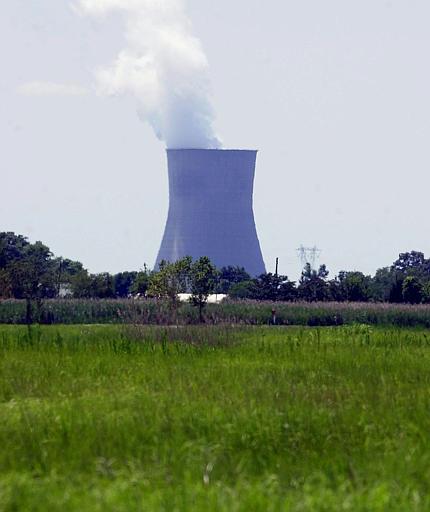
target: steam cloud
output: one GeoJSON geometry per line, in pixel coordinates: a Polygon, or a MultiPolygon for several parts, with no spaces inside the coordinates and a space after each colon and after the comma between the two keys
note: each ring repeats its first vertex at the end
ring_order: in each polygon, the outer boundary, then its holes
{"type": "Polygon", "coordinates": [[[138,99],[138,112],[141,119],[150,122],[158,138],[164,140],[168,148],[217,148],[222,145],[213,131],[213,122],[214,116],[209,93],[208,62],[199,40],[190,33],[191,24],[184,12],[182,0],[78,0],[78,10],[86,15],[103,16],[112,12],[120,12],[124,15],[126,30],[126,47],[120,52],[115,61],[110,67],[98,70],[96,74],[99,92],[108,95],[131,94],[138,99]]]}

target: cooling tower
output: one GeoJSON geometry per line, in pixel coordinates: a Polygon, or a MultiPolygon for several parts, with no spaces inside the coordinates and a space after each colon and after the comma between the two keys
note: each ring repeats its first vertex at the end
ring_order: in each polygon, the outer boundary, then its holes
{"type": "Polygon", "coordinates": [[[207,255],[218,268],[230,265],[244,267],[251,276],[256,276],[265,272],[265,267],[256,230],[253,211],[253,187],[257,151],[247,150],[167,149],[169,185],[169,213],[161,246],[156,263],[156,269],[161,260],[173,262],[185,256],[190,256],[194,259],[207,255]]]}

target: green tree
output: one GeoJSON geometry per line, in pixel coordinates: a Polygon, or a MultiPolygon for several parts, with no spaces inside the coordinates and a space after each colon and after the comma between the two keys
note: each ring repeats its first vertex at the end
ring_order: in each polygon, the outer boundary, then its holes
{"type": "Polygon", "coordinates": [[[114,278],[111,274],[107,273],[100,273],[91,275],[91,286],[92,292],[91,296],[94,298],[106,299],[115,297],[115,289],[114,278]]]}
{"type": "Polygon", "coordinates": [[[246,281],[242,281],[237,283],[230,286],[228,294],[230,298],[235,299],[243,300],[244,299],[253,299],[255,295],[255,280],[248,280],[246,281]]]}
{"type": "Polygon", "coordinates": [[[29,244],[26,238],[20,235],[17,235],[12,232],[0,232],[0,297],[5,298],[9,298],[13,297],[13,285],[10,273],[10,268],[11,264],[23,259],[25,249],[29,244]]]}
{"type": "Polygon", "coordinates": [[[53,263],[56,269],[56,284],[57,296],[61,296],[60,295],[61,290],[64,286],[71,291],[72,291],[71,283],[76,275],[84,271],[82,263],[59,257],[54,259],[53,263]]]}
{"type": "MultiPolygon", "coordinates": [[[[411,281],[405,284],[406,277],[415,277],[419,282],[422,288],[430,279],[430,260],[425,258],[424,253],[417,251],[410,251],[412,252],[401,253],[396,261],[392,265],[391,269],[395,277],[390,294],[390,302],[402,302],[405,300],[403,292],[403,288],[405,285],[407,291],[411,285],[411,281]]],[[[410,294],[408,290],[406,294],[410,294]]]]}
{"type": "Polygon", "coordinates": [[[6,299],[12,297],[12,285],[10,275],[7,269],[3,268],[0,268],[0,298],[6,299]]]}
{"type": "Polygon", "coordinates": [[[9,276],[10,284],[13,297],[20,299],[25,299],[27,304],[26,313],[26,319],[28,324],[32,323],[33,319],[33,302],[36,303],[38,317],[40,314],[43,298],[51,298],[56,296],[56,284],[55,267],[51,258],[52,254],[48,248],[40,242],[26,245],[20,258],[15,260],[6,266],[9,276]]]}
{"type": "Polygon", "coordinates": [[[138,272],[137,276],[132,285],[130,290],[133,295],[138,295],[145,296],[147,292],[150,283],[151,273],[148,269],[146,265],[144,265],[144,269],[138,272]]]}
{"type": "MultiPolygon", "coordinates": [[[[40,302],[44,298],[51,298],[59,295],[61,285],[70,284],[73,277],[84,270],[82,264],[68,259],[54,258],[48,247],[39,242],[32,244],[23,236],[10,232],[0,234],[0,296],[7,297],[14,297],[18,299],[25,299],[31,302],[35,300],[40,302]]],[[[27,309],[32,309],[30,304],[27,309]]]]}
{"type": "Polygon", "coordinates": [[[289,281],[285,275],[285,280],[281,282],[278,292],[278,300],[283,301],[289,302],[297,300],[298,295],[297,292],[296,282],[292,281],[289,281]]]}
{"type": "Polygon", "coordinates": [[[328,300],[330,297],[330,289],[327,280],[329,273],[325,265],[321,265],[318,271],[314,270],[308,262],[303,270],[297,291],[298,291],[298,297],[303,300],[311,302],[328,300]]]}
{"type": "Polygon", "coordinates": [[[25,237],[21,235],[17,235],[12,232],[0,232],[0,269],[5,269],[5,267],[11,263],[21,259],[24,257],[24,253],[26,248],[30,245],[28,241],[25,237]]]}
{"type": "Polygon", "coordinates": [[[360,272],[354,271],[350,272],[342,271],[338,274],[339,290],[339,296],[341,301],[362,302],[367,302],[370,297],[370,283],[371,279],[370,276],[366,276],[360,272]]]}
{"type": "Polygon", "coordinates": [[[84,269],[72,277],[70,283],[73,297],[81,299],[84,298],[92,298],[92,292],[93,294],[92,285],[92,279],[88,271],[84,269]]]}
{"type": "Polygon", "coordinates": [[[374,301],[381,302],[386,302],[390,300],[390,296],[393,286],[396,281],[396,275],[394,271],[389,267],[385,267],[377,270],[374,277],[370,280],[369,287],[370,298],[374,301]]]}
{"type": "Polygon", "coordinates": [[[403,274],[410,274],[421,270],[429,264],[428,260],[426,260],[423,253],[418,251],[410,251],[412,252],[400,253],[399,258],[393,263],[392,267],[394,271],[400,272],[403,274]]]}
{"type": "Polygon", "coordinates": [[[228,294],[232,286],[242,282],[251,280],[250,276],[243,267],[235,266],[227,266],[220,269],[218,277],[218,282],[217,289],[218,293],[228,294]]]}
{"type": "Polygon", "coordinates": [[[175,322],[177,321],[177,311],[180,304],[178,294],[188,291],[189,283],[189,278],[192,261],[191,257],[185,257],[174,263],[163,261],[160,263],[158,272],[152,273],[149,280],[147,295],[159,299],[166,300],[175,322]]]}
{"type": "Polygon", "coordinates": [[[430,302],[430,281],[427,282],[422,285],[422,302],[426,304],[429,304],[430,302]]]}
{"type": "Polygon", "coordinates": [[[116,297],[124,298],[129,296],[132,292],[132,288],[138,276],[138,272],[121,272],[113,276],[114,282],[114,288],[116,297]]]}
{"type": "Polygon", "coordinates": [[[83,298],[100,299],[115,298],[115,285],[114,276],[108,273],[90,274],[84,269],[72,277],[70,282],[72,293],[74,298],[83,298]]]}
{"type": "Polygon", "coordinates": [[[296,299],[296,290],[295,283],[288,280],[288,277],[283,275],[268,273],[266,273],[259,276],[254,282],[251,298],[255,300],[274,301],[288,301],[296,299]]]}
{"type": "Polygon", "coordinates": [[[402,288],[403,300],[408,303],[413,304],[418,304],[422,302],[423,296],[423,287],[418,278],[414,276],[408,276],[403,280],[402,288]]]}
{"type": "Polygon", "coordinates": [[[199,318],[200,322],[203,322],[203,310],[207,303],[208,297],[210,294],[214,292],[217,280],[217,270],[208,257],[202,257],[191,264],[189,275],[190,279],[191,297],[191,303],[199,309],[199,318]]]}

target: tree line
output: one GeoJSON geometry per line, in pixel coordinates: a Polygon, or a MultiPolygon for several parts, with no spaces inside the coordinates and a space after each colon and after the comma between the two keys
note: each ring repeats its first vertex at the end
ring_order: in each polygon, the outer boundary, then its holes
{"type": "Polygon", "coordinates": [[[243,268],[230,266],[217,270],[206,256],[194,262],[188,257],[174,263],[162,262],[159,268],[153,271],[145,267],[139,271],[123,272],[115,274],[105,273],[91,274],[80,262],[54,256],[48,247],[40,242],[30,243],[26,237],[9,232],[1,232],[0,237],[0,298],[23,299],[37,303],[45,299],[68,296],[74,298],[95,298],[155,297],[176,301],[178,293],[187,292],[191,294],[191,301],[201,309],[210,293],[228,294],[233,299],[280,301],[331,301],[408,303],[413,304],[430,303],[430,259],[426,259],[422,252],[413,251],[400,254],[398,259],[389,266],[378,269],[373,277],[358,271],[341,271],[331,279],[325,264],[315,270],[307,263],[298,282],[289,280],[287,276],[269,273],[253,278],[243,268]]]}

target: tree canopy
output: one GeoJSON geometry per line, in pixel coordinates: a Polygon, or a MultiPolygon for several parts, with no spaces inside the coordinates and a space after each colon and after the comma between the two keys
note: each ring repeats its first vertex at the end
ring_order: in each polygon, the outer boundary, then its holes
{"type": "Polygon", "coordinates": [[[378,269],[373,277],[358,271],[342,271],[330,279],[325,264],[314,270],[309,263],[304,268],[298,282],[291,281],[286,275],[266,273],[256,277],[250,276],[243,267],[229,266],[217,270],[207,256],[194,261],[189,256],[173,263],[162,262],[159,268],[151,271],[144,264],[143,269],[126,271],[115,274],[89,272],[81,262],[54,256],[48,247],[39,241],[31,243],[25,236],[11,232],[0,232],[0,298],[5,299],[9,298],[22,299],[40,306],[42,300],[51,298],[67,296],[75,298],[101,299],[105,298],[152,297],[167,301],[174,309],[179,306],[178,293],[191,293],[193,305],[198,306],[201,314],[209,295],[214,292],[228,294],[233,299],[244,299],[264,301],[329,301],[417,303],[430,303],[430,260],[420,251],[403,252],[391,265],[378,269]]]}

